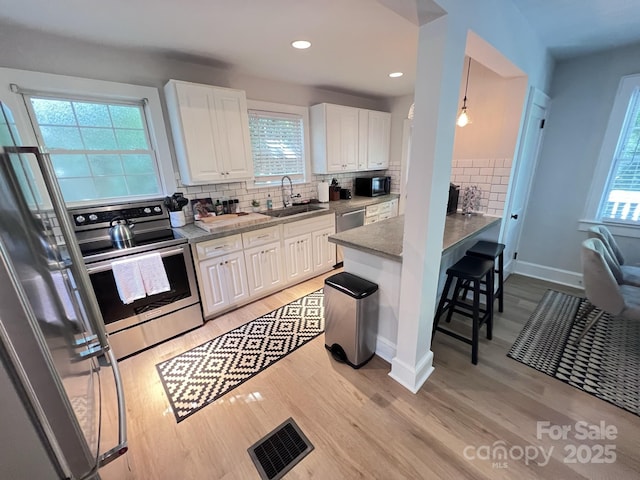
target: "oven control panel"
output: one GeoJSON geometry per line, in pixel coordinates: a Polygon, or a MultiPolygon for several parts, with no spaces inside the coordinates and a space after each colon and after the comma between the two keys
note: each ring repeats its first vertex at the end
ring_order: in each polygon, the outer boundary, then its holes
{"type": "Polygon", "coordinates": [[[72,218],[76,227],[95,226],[108,226],[114,218],[121,217],[131,221],[134,223],[139,220],[141,221],[167,217],[168,215],[162,203],[155,204],[146,204],[138,206],[117,206],[71,211],[72,218]]]}

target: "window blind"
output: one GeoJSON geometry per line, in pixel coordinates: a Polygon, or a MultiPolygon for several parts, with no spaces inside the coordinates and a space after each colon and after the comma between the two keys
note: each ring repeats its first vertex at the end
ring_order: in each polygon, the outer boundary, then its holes
{"type": "Polygon", "coordinates": [[[611,167],[606,187],[604,191],[600,206],[599,213],[601,220],[628,223],[637,223],[640,219],[640,89],[636,89],[631,97],[611,167]]]}
{"type": "Polygon", "coordinates": [[[277,112],[270,112],[258,110],[248,110],[249,124],[254,166],[254,172],[256,183],[267,183],[273,181],[279,181],[283,175],[288,175],[294,180],[304,179],[305,168],[304,153],[304,130],[303,119],[301,115],[277,112]]]}

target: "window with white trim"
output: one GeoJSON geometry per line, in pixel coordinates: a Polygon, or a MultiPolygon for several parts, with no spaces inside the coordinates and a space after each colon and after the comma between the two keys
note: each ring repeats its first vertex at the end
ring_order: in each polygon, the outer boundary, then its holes
{"type": "Polygon", "coordinates": [[[25,95],[30,115],[39,140],[48,150],[64,197],[67,202],[78,202],[154,196],[160,196],[162,192],[155,154],[150,145],[143,101],[119,103],[38,95],[25,95]]]}
{"type": "Polygon", "coordinates": [[[586,231],[593,224],[606,223],[615,235],[640,237],[640,194],[640,74],[622,76],[619,84],[606,128],[582,218],[579,224],[579,230],[586,231]]]}
{"type": "Polygon", "coordinates": [[[638,223],[640,215],[640,87],[636,87],[633,92],[629,101],[623,125],[616,148],[608,178],[602,197],[598,211],[598,217],[605,221],[631,222],[638,223]]]}
{"type": "Polygon", "coordinates": [[[284,175],[288,175],[294,183],[305,183],[308,170],[308,115],[306,107],[272,104],[250,101],[248,111],[250,136],[254,168],[254,186],[264,186],[272,184],[279,184],[284,175]]]}
{"type": "Polygon", "coordinates": [[[177,188],[158,88],[123,83],[5,68],[0,67],[0,100],[12,111],[12,121],[23,146],[42,145],[49,151],[66,200],[70,206],[102,204],[107,202],[153,199],[170,194],[177,188]]]}

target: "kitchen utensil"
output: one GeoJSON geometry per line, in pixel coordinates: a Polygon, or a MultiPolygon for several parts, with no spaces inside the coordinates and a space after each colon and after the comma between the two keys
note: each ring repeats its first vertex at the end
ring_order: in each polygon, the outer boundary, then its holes
{"type": "Polygon", "coordinates": [[[117,216],[112,219],[110,223],[109,235],[114,247],[119,249],[128,248],[135,246],[134,234],[131,229],[135,226],[123,217],[117,216]]]}

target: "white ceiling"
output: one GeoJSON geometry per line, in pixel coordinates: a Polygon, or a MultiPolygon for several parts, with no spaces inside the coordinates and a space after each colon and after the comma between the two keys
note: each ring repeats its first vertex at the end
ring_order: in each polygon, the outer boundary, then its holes
{"type": "MultiPolygon", "coordinates": [[[[237,73],[376,96],[395,96],[413,93],[418,30],[417,24],[438,15],[437,8],[428,1],[404,0],[114,0],[104,1],[72,0],[0,0],[0,20],[66,36],[117,46],[135,47],[182,55],[227,68],[237,73]],[[310,40],[314,45],[308,51],[297,51],[290,47],[290,41],[301,38],[310,40]],[[406,74],[397,80],[389,78],[388,73],[401,70],[406,74]],[[416,13],[416,2],[425,10],[416,13]]],[[[512,0],[539,33],[542,41],[560,58],[639,41],[640,0],[512,0]]]]}

